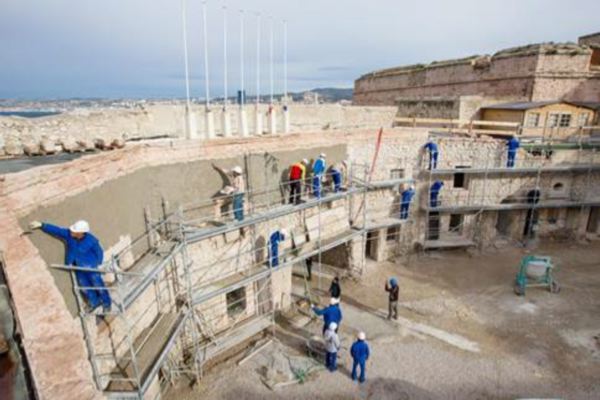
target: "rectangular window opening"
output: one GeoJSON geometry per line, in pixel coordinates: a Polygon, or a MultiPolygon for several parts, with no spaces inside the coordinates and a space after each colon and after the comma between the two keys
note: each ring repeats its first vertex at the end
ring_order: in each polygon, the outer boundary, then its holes
{"type": "Polygon", "coordinates": [[[571,125],[571,117],[572,117],[570,113],[551,113],[549,116],[548,126],[551,128],[560,127],[570,127],[571,125]]]}
{"type": "Polygon", "coordinates": [[[461,214],[452,214],[450,216],[449,232],[459,233],[462,231],[463,219],[463,215],[461,214]]]}
{"type": "Polygon", "coordinates": [[[403,179],[404,177],[404,169],[391,169],[390,172],[390,179],[392,180],[399,179],[403,179]]]}
{"type": "MultiPolygon", "coordinates": [[[[466,189],[467,187],[467,180],[466,176],[464,172],[456,172],[455,174],[454,172],[453,187],[456,188],[462,188],[466,189]]],[[[459,169],[467,169],[471,167],[467,166],[457,166],[454,168],[459,169]]]]}
{"type": "Polygon", "coordinates": [[[589,121],[589,113],[581,113],[578,115],[578,119],[577,126],[582,127],[588,125],[589,121]]]}
{"type": "Polygon", "coordinates": [[[394,242],[399,239],[400,231],[400,227],[398,226],[394,226],[396,227],[391,227],[387,228],[386,239],[389,242],[394,242]]]}
{"type": "Polygon", "coordinates": [[[539,126],[540,117],[540,113],[528,113],[527,116],[525,125],[528,127],[534,128],[539,126]]]}
{"type": "Polygon", "coordinates": [[[246,310],[246,287],[241,287],[226,294],[226,299],[227,313],[230,318],[235,318],[246,310]]]}
{"type": "Polygon", "coordinates": [[[560,127],[569,127],[571,124],[571,114],[561,114],[560,121],[559,123],[560,127]]]}

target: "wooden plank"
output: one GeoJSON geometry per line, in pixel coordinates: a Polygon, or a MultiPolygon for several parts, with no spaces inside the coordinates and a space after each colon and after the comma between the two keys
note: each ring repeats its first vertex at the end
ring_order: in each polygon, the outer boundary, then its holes
{"type": "Polygon", "coordinates": [[[479,125],[496,126],[517,127],[521,124],[514,122],[494,121],[478,120],[474,120],[472,121],[473,125],[479,125]]]}
{"type": "Polygon", "coordinates": [[[503,127],[514,128],[516,129],[521,125],[514,122],[496,121],[474,120],[445,119],[437,118],[414,118],[396,117],[393,122],[409,124],[414,127],[421,125],[428,125],[432,124],[439,125],[449,125],[458,127],[463,126],[475,126],[480,125],[480,126],[503,127]]]}
{"type": "Polygon", "coordinates": [[[424,246],[425,249],[429,249],[440,248],[440,249],[447,248],[451,248],[470,247],[475,245],[475,243],[469,239],[457,237],[458,238],[442,238],[438,240],[429,240],[425,241],[424,246]]]}

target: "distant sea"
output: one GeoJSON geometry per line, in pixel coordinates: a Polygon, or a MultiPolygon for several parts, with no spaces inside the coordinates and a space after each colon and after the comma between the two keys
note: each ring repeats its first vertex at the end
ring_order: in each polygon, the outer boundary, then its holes
{"type": "Polygon", "coordinates": [[[36,111],[32,110],[30,111],[0,111],[0,116],[16,116],[26,118],[36,118],[54,115],[60,114],[60,112],[54,111],[36,111]]]}

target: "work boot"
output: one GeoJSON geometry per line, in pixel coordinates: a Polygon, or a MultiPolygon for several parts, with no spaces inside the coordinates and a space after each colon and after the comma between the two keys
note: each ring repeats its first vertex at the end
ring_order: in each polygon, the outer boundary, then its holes
{"type": "Polygon", "coordinates": [[[87,314],[95,314],[97,311],[100,305],[93,306],[88,303],[84,303],[84,312],[87,314]]]}

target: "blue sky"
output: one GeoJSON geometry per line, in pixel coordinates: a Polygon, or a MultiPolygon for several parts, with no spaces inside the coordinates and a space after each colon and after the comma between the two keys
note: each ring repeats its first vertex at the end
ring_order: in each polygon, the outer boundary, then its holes
{"type": "MultiPolygon", "coordinates": [[[[289,52],[289,89],[297,91],[318,87],[351,87],[357,77],[373,69],[494,52],[503,48],[542,41],[576,41],[579,35],[600,31],[600,1],[508,0],[499,1],[449,0],[432,0],[425,2],[397,0],[305,0],[301,1],[279,0],[228,1],[229,73],[230,95],[239,88],[240,52],[239,8],[246,8],[245,53],[246,86],[248,95],[254,94],[256,82],[256,22],[254,13],[259,10],[263,15],[261,46],[261,93],[269,91],[268,14],[275,20],[275,92],[282,92],[282,20],[288,20],[289,52]]],[[[85,97],[137,98],[146,97],[184,97],[181,15],[181,0],[0,0],[0,98],[19,98],[23,99],[85,97]]],[[[223,95],[223,1],[207,1],[211,96],[223,95]]],[[[188,0],[188,28],[193,97],[204,97],[204,87],[201,1],[188,0]]]]}

